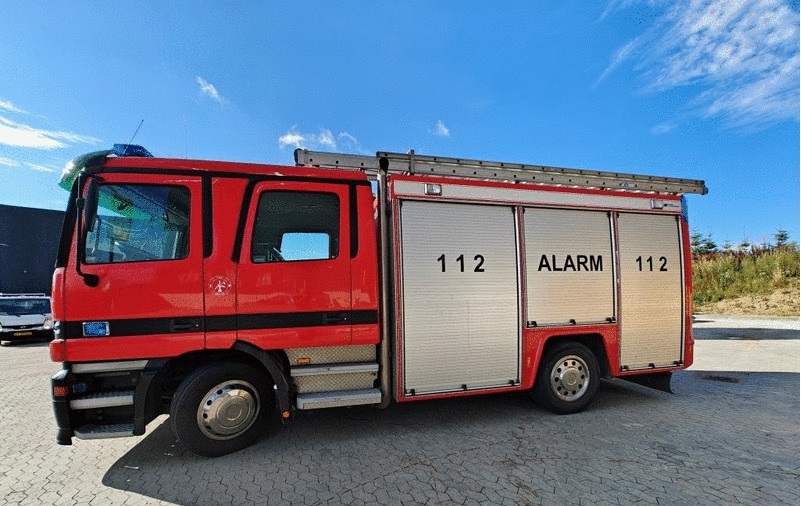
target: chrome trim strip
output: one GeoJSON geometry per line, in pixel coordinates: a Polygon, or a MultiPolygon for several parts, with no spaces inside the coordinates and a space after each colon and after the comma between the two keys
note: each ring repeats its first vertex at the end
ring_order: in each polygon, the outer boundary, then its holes
{"type": "Polygon", "coordinates": [[[148,360],[134,360],[132,361],[96,362],[92,363],[82,363],[72,364],[72,372],[79,374],[94,373],[111,372],[130,371],[145,370],[148,360]]]}

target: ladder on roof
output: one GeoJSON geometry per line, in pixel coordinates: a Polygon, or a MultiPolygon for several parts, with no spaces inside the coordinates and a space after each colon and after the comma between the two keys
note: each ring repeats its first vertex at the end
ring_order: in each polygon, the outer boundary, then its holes
{"type": "Polygon", "coordinates": [[[575,169],[535,165],[509,163],[420,155],[416,154],[413,150],[408,153],[377,152],[375,156],[334,153],[295,149],[296,165],[326,168],[340,168],[360,170],[370,173],[378,173],[381,158],[388,159],[388,173],[425,174],[452,177],[532,183],[536,184],[673,194],[706,194],[708,191],[704,181],[700,180],[575,169]]]}

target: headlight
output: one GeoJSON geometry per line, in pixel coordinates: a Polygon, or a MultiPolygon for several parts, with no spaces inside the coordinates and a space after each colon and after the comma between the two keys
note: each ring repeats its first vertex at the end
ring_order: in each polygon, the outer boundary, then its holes
{"type": "Polygon", "coordinates": [[[47,316],[44,321],[43,326],[44,330],[51,330],[53,327],[53,320],[52,316],[47,316]]]}

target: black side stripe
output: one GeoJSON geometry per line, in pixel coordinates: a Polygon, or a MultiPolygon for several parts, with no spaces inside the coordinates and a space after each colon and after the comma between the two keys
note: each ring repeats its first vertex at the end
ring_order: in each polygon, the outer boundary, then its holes
{"type": "MultiPolygon", "coordinates": [[[[378,310],[358,310],[356,311],[337,311],[232,315],[223,315],[204,317],[151,318],[108,320],[110,335],[106,337],[168,334],[213,331],[250,330],[308,327],[339,326],[345,325],[378,324],[378,310]]],[[[68,321],[60,323],[65,338],[83,338],[82,322],[68,321]]]]}
{"type": "Polygon", "coordinates": [[[237,329],[237,319],[236,315],[218,315],[216,316],[209,316],[204,318],[205,326],[205,331],[211,332],[218,331],[228,331],[237,329]]]}

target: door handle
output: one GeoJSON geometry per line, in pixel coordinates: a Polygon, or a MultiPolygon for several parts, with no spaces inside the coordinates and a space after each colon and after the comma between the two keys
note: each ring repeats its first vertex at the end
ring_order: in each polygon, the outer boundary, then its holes
{"type": "Polygon", "coordinates": [[[348,317],[347,313],[328,313],[323,316],[323,324],[343,324],[348,322],[348,317]]]}
{"type": "Polygon", "coordinates": [[[174,319],[170,321],[170,332],[191,332],[200,330],[201,326],[201,322],[199,318],[182,318],[178,319],[174,319]]]}

